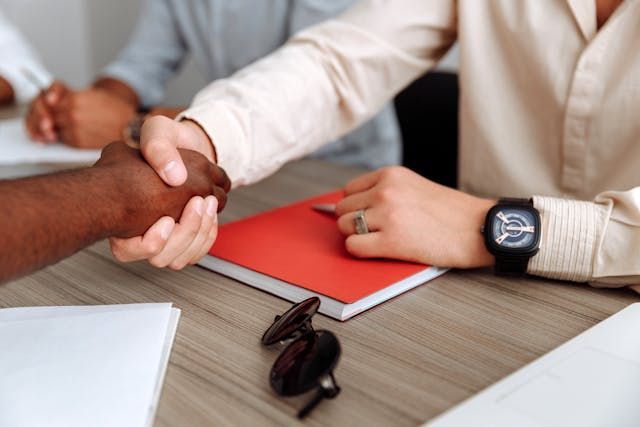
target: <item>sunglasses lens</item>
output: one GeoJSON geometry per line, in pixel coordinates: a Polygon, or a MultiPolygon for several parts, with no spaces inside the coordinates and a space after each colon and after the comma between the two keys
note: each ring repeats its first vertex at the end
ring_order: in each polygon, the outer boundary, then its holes
{"type": "Polygon", "coordinates": [[[295,340],[286,348],[273,365],[270,375],[270,382],[274,390],[279,394],[285,396],[290,396],[304,393],[316,387],[320,378],[331,373],[337,364],[341,351],[339,343],[334,334],[328,331],[317,331],[308,333],[295,340]]]}
{"type": "Polygon", "coordinates": [[[264,334],[261,341],[265,345],[271,345],[291,337],[297,331],[316,313],[320,305],[320,299],[317,297],[312,297],[294,305],[275,321],[264,334]]]}

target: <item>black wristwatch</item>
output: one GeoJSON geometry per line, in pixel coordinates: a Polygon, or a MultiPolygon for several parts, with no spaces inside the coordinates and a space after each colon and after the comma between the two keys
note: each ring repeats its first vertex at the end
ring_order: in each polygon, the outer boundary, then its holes
{"type": "Polygon", "coordinates": [[[498,204],[491,208],[487,214],[482,231],[484,235],[487,250],[496,257],[495,274],[508,275],[521,275],[526,273],[529,260],[538,252],[541,238],[541,223],[539,211],[534,207],[531,199],[511,199],[505,198],[499,200],[498,204]]]}

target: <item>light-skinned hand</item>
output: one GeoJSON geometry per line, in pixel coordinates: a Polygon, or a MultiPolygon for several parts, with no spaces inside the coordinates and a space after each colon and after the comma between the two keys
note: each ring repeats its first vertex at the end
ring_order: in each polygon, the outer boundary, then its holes
{"type": "Polygon", "coordinates": [[[496,201],[480,198],[434,183],[403,167],[388,167],[361,176],[348,183],[345,189],[345,198],[337,204],[338,228],[347,237],[345,243],[347,251],[356,257],[369,258],[390,258],[445,267],[466,268],[493,266],[494,258],[486,249],[480,229],[484,222],[486,214],[496,201]],[[354,219],[357,211],[365,209],[365,219],[370,230],[368,234],[356,234],[354,219]]]}
{"type": "MultiPolygon", "coordinates": [[[[163,218],[151,227],[144,235],[126,239],[110,238],[112,252],[120,261],[129,261],[147,259],[153,266],[180,269],[189,264],[194,264],[206,254],[215,241],[217,234],[217,220],[212,220],[202,212],[220,211],[224,206],[215,204],[213,200],[205,201],[195,196],[186,206],[178,223],[169,218],[163,218]]],[[[180,186],[187,180],[188,172],[178,149],[187,149],[199,152],[211,161],[215,161],[215,153],[211,142],[206,134],[197,124],[188,121],[177,122],[165,117],[157,116],[144,121],[141,137],[141,150],[144,157],[162,179],[170,186],[180,186]]],[[[225,173],[216,181],[218,186],[227,192],[231,185],[225,173]]]]}

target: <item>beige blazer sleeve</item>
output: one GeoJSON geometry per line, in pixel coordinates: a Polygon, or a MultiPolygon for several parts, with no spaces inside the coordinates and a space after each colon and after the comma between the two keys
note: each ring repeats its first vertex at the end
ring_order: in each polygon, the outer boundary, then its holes
{"type": "MultiPolygon", "coordinates": [[[[542,242],[540,251],[530,262],[529,269],[530,273],[546,277],[565,280],[589,282],[595,286],[618,287],[628,285],[640,285],[640,186],[625,192],[610,191],[599,194],[593,202],[574,201],[547,197],[534,197],[534,205],[540,210],[542,219],[542,242]]],[[[640,291],[640,286],[635,286],[636,290],[640,291]]]]}
{"type": "Polygon", "coordinates": [[[443,0],[368,0],[360,3],[337,19],[328,21],[298,34],[280,49],[228,78],[212,83],[197,95],[191,107],[177,118],[190,118],[202,127],[214,143],[219,164],[225,168],[235,186],[253,183],[272,173],[288,161],[305,155],[350,131],[371,117],[391,98],[405,86],[435,64],[456,40],[456,2],[443,0]]]}

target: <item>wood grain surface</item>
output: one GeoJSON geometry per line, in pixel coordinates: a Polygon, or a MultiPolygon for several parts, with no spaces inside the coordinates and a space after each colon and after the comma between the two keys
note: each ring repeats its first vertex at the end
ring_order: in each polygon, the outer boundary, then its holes
{"type": "MultiPolygon", "coordinates": [[[[335,375],[343,391],[335,400],[323,402],[303,424],[311,426],[415,426],[441,413],[638,299],[638,295],[626,290],[598,290],[586,286],[541,280],[496,278],[488,271],[452,272],[343,323],[321,316],[314,319],[314,327],[333,330],[341,341],[343,354],[335,375]]],[[[160,302],[173,302],[182,312],[156,420],[156,426],[207,426],[296,425],[295,413],[309,396],[285,399],[277,397],[268,386],[268,373],[280,350],[260,347],[260,337],[275,315],[290,307],[290,303],[196,266],[177,272],[155,269],[143,263],[121,264],[113,260],[104,241],[54,266],[0,287],[0,303],[2,307],[160,302]]],[[[265,182],[233,192],[222,221],[239,218],[341,186],[357,174],[355,170],[307,160],[291,164],[265,182]]]]}

